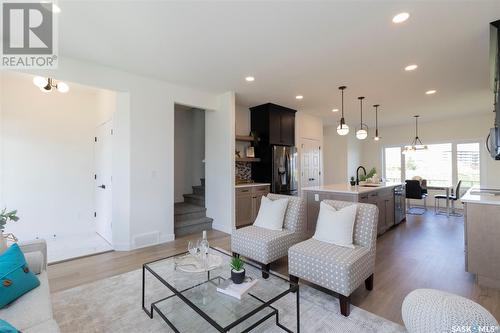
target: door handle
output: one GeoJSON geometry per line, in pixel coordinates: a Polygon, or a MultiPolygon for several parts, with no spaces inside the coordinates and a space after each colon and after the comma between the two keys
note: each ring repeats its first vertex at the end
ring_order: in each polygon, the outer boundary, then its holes
{"type": "Polygon", "coordinates": [[[107,187],[103,184],[97,187],[104,189],[107,187]]]}

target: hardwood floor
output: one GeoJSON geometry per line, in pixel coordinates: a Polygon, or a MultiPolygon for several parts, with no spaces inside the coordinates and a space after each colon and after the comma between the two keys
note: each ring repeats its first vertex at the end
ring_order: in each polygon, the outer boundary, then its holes
{"type": "MultiPolygon", "coordinates": [[[[367,291],[363,285],[355,291],[351,298],[352,304],[383,317],[402,324],[401,315],[401,305],[404,298],[411,291],[418,288],[433,288],[451,292],[476,301],[487,309],[500,321],[500,291],[476,286],[473,275],[465,272],[464,266],[463,225],[463,218],[436,216],[431,212],[421,216],[409,215],[407,221],[390,230],[379,238],[377,244],[377,255],[373,291],[367,291]]],[[[200,236],[198,235],[183,236],[170,243],[128,252],[112,252],[53,265],[49,266],[49,279],[52,293],[90,282],[141,268],[143,263],[149,261],[185,251],[189,240],[200,236]]],[[[230,235],[212,230],[208,235],[211,245],[230,250],[230,235]]],[[[287,262],[286,258],[272,264],[271,269],[287,274],[287,262]]]]}

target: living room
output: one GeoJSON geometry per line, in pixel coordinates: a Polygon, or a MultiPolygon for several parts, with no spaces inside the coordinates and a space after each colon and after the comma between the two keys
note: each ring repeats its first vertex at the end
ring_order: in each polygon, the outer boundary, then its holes
{"type": "Polygon", "coordinates": [[[4,36],[0,84],[0,194],[2,252],[0,256],[0,332],[136,332],[140,331],[193,332],[209,331],[254,332],[456,332],[467,328],[497,333],[500,317],[499,216],[500,166],[497,158],[500,145],[498,106],[498,45],[495,21],[500,19],[499,1],[428,2],[274,1],[253,2],[113,1],[40,1],[26,7],[4,0],[1,11],[12,27],[4,36]],[[188,112],[202,112],[202,133],[189,133],[190,125],[177,125],[188,112]],[[34,16],[25,39],[14,23],[23,23],[21,12],[34,16]],[[51,61],[41,65],[27,66],[30,53],[51,61]],[[204,149],[178,145],[190,141],[202,142],[204,149]]]}

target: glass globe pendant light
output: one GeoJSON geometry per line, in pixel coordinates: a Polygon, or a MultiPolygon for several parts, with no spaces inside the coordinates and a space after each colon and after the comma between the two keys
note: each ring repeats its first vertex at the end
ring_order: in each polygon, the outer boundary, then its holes
{"type": "Polygon", "coordinates": [[[344,117],[344,90],[348,87],[344,86],[341,86],[337,89],[341,90],[341,117],[340,122],[337,128],[337,133],[342,136],[344,136],[348,134],[349,133],[349,129],[348,125],[346,125],[344,117]]]}
{"type": "Polygon", "coordinates": [[[357,129],[356,135],[357,139],[362,140],[366,139],[368,135],[368,129],[367,125],[363,123],[363,111],[362,107],[363,99],[366,97],[361,96],[357,98],[360,100],[360,110],[361,114],[360,123],[360,127],[358,131],[357,129]]]}

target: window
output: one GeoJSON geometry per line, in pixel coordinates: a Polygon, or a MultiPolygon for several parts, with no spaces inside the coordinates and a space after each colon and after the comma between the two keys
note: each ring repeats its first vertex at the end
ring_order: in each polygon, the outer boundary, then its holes
{"type": "Polygon", "coordinates": [[[405,179],[411,179],[417,175],[427,180],[427,186],[455,186],[462,179],[462,187],[467,188],[480,185],[480,143],[476,142],[470,143],[448,143],[428,145],[428,150],[418,150],[415,152],[404,155],[401,154],[403,146],[399,147],[390,147],[384,149],[384,176],[387,182],[404,182],[405,179]]]}
{"type": "Polygon", "coordinates": [[[405,155],[405,163],[406,179],[411,179],[416,176],[419,176],[427,180],[427,186],[450,186],[453,184],[452,177],[452,144],[436,144],[434,145],[428,145],[428,150],[419,150],[405,155]]]}
{"type": "Polygon", "coordinates": [[[401,147],[393,147],[389,148],[385,148],[385,175],[386,181],[391,182],[395,182],[397,183],[402,181],[401,176],[401,147]]]}
{"type": "Polygon", "coordinates": [[[467,187],[478,186],[480,183],[480,143],[465,143],[463,144],[457,144],[457,176],[458,180],[462,180],[462,186],[467,187]]]}

